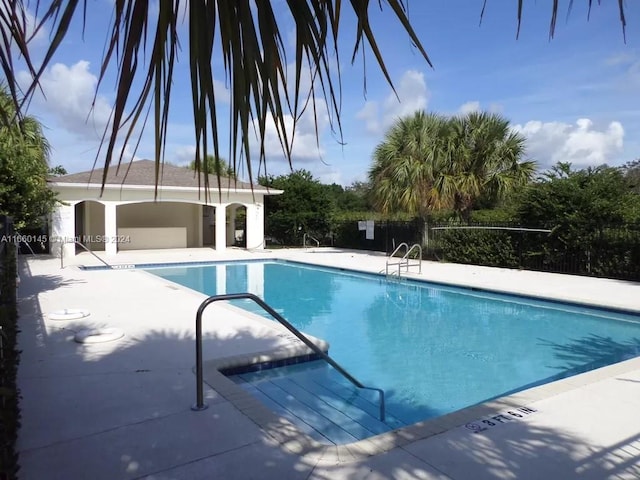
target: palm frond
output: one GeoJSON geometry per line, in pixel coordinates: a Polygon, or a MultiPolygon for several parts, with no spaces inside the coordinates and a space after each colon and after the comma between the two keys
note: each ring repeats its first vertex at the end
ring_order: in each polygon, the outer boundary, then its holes
{"type": "MultiPolygon", "coordinates": [[[[340,20],[343,13],[341,0],[288,0],[278,14],[269,0],[221,0],[197,1],[176,0],[159,2],[157,14],[151,10],[149,0],[114,0],[114,15],[105,46],[98,82],[101,86],[110,68],[117,68],[117,88],[111,120],[103,135],[104,183],[109,166],[122,161],[124,147],[118,152],[117,146],[145,129],[148,115],[152,116],[155,140],[156,184],[160,183],[160,166],[164,159],[172,85],[179,42],[177,23],[181,6],[188,9],[188,55],[192,95],[196,168],[199,179],[203,163],[212,149],[214,158],[220,157],[219,119],[213,78],[224,77],[230,88],[230,163],[237,167],[239,158],[244,160],[250,182],[254,176],[252,168],[253,136],[257,136],[259,165],[266,163],[265,139],[269,122],[273,122],[285,157],[291,162],[293,137],[298,119],[307,106],[311,106],[318,131],[316,88],[331,113],[332,126],[341,135],[341,81],[338,52],[340,20]],[[287,57],[281,29],[285,17],[293,18],[295,26],[295,79],[289,80],[286,75],[287,57]],[[312,81],[311,91],[302,91],[301,78],[306,68],[312,81]],[[214,73],[211,60],[216,57],[222,58],[223,70],[214,73]],[[148,58],[143,57],[148,43],[152,46],[148,58]],[[293,128],[287,125],[287,114],[293,118],[293,128]]],[[[38,83],[69,30],[72,19],[82,11],[83,20],[90,13],[84,0],[51,0],[41,14],[35,30],[49,27],[51,39],[42,61],[34,67],[28,43],[29,37],[20,19],[27,10],[22,1],[2,0],[7,7],[0,11],[0,22],[3,26],[0,44],[0,65],[5,73],[16,108],[20,113],[38,87],[38,83]],[[33,78],[22,101],[18,103],[12,45],[16,44],[33,78]]],[[[394,87],[370,21],[370,2],[366,0],[350,0],[351,10],[356,16],[354,53],[370,49],[384,77],[394,87]]],[[[385,0],[386,12],[398,21],[429,65],[429,57],[408,20],[404,0],[385,0]]],[[[208,191],[208,176],[204,175],[202,186],[208,191]]],[[[0,120],[6,123],[12,120],[5,116],[0,120]]]]}

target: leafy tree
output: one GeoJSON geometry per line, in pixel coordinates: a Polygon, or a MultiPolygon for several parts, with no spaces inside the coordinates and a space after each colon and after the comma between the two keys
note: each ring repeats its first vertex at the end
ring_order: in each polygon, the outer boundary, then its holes
{"type": "Polygon", "coordinates": [[[216,157],[209,155],[203,160],[199,170],[195,159],[191,162],[190,162],[188,167],[193,170],[201,171],[216,175],[220,177],[236,178],[236,174],[233,167],[229,165],[225,159],[220,157],[216,157]]]}
{"type": "Polygon", "coordinates": [[[606,226],[632,220],[632,215],[640,203],[640,197],[631,192],[630,185],[620,168],[609,167],[605,165],[578,170],[573,170],[570,163],[560,162],[542,175],[537,182],[531,184],[523,191],[518,201],[517,218],[521,224],[548,226],[555,229],[558,235],[568,236],[573,232],[591,230],[601,230],[606,226]]]}
{"type": "MultiPolygon", "coordinates": [[[[13,123],[0,125],[0,214],[11,216],[17,229],[41,225],[42,217],[51,211],[55,202],[55,194],[48,188],[46,181],[49,171],[48,161],[50,148],[46,139],[43,134],[41,125],[35,118],[27,116],[21,119],[20,125],[13,123]]],[[[11,99],[4,87],[0,87],[0,103],[6,111],[11,111],[11,99]]]]}
{"type": "Polygon", "coordinates": [[[621,169],[604,165],[574,171],[569,163],[559,163],[522,192],[517,207],[517,218],[522,225],[545,226],[552,231],[545,240],[522,247],[530,251],[529,256],[539,256],[547,266],[572,265],[571,270],[591,274],[628,278],[624,276],[637,269],[640,251],[635,240],[638,231],[624,224],[628,222],[640,221],[640,196],[633,192],[621,169]]]}
{"type": "Polygon", "coordinates": [[[289,174],[275,177],[272,176],[260,179],[261,184],[271,188],[284,190],[284,194],[265,197],[266,222],[266,232],[280,242],[289,245],[298,245],[302,243],[304,233],[309,233],[315,236],[327,234],[330,230],[332,217],[335,211],[335,201],[328,188],[313,177],[311,173],[305,170],[299,170],[289,174]]]}
{"type": "Polygon", "coordinates": [[[510,130],[508,121],[497,114],[471,113],[465,116],[449,118],[417,111],[414,115],[400,119],[387,133],[382,143],[375,149],[373,163],[370,174],[375,205],[384,212],[400,210],[425,218],[432,212],[449,208],[467,221],[475,204],[481,199],[494,204],[528,182],[535,172],[535,162],[522,161],[524,150],[524,137],[510,130]]]}
{"type": "Polygon", "coordinates": [[[365,212],[371,210],[371,206],[368,200],[369,189],[367,183],[361,182],[355,182],[351,185],[346,187],[335,183],[329,185],[325,185],[329,194],[334,200],[336,208],[338,212],[365,212]]]}
{"type": "Polygon", "coordinates": [[[50,168],[48,172],[49,176],[60,176],[67,175],[67,171],[63,166],[59,165],[50,168]]]}
{"type": "Polygon", "coordinates": [[[360,182],[356,181],[349,186],[343,189],[342,193],[337,197],[337,209],[344,212],[364,212],[372,210],[373,208],[370,201],[370,186],[368,182],[360,182]]]}
{"type": "MultiPolygon", "coordinates": [[[[338,45],[346,36],[338,35],[346,11],[356,32],[352,60],[368,45],[387,81],[391,81],[370,22],[369,1],[350,1],[348,10],[339,0],[315,0],[280,2],[238,0],[194,1],[159,1],[156,13],[150,2],[115,0],[114,17],[110,19],[98,85],[111,73],[108,67],[115,64],[117,81],[112,121],[108,127],[103,183],[112,160],[122,160],[123,150],[116,152],[116,144],[126,145],[138,121],[146,118],[147,108],[154,106],[155,161],[159,164],[163,159],[177,55],[180,44],[188,45],[195,140],[196,144],[196,165],[210,153],[212,145],[214,157],[219,157],[220,141],[217,122],[214,77],[226,78],[231,88],[231,138],[233,158],[243,158],[251,180],[252,160],[248,142],[256,133],[260,141],[260,162],[265,161],[265,140],[270,118],[275,120],[274,124],[286,157],[290,162],[292,150],[285,108],[289,109],[295,125],[304,109],[311,103],[311,110],[316,112],[316,92],[322,91],[325,101],[334,114],[330,118],[340,119],[340,70],[333,66],[341,64],[338,45]],[[295,74],[287,78],[285,38],[280,28],[289,24],[291,18],[295,24],[295,74]],[[301,92],[303,70],[320,84],[301,92]],[[223,56],[224,71],[214,74],[212,57],[223,56]],[[285,12],[275,12],[272,3],[278,3],[285,12]],[[178,25],[186,12],[187,28],[178,25]]],[[[34,25],[26,26],[31,2],[3,0],[0,24],[5,36],[0,45],[1,64],[15,107],[14,111],[0,106],[0,120],[5,126],[13,121],[15,111],[21,111],[38,87],[38,81],[66,36],[74,18],[84,18],[92,13],[88,3],[75,0],[56,0],[41,6],[38,0],[34,8],[39,12],[34,25]],[[19,87],[15,73],[16,56],[22,57],[34,80],[26,89],[26,102],[18,98],[19,87]],[[51,31],[49,45],[37,65],[30,52],[33,31],[51,31]]],[[[409,22],[403,0],[386,0],[389,14],[400,23],[423,58],[430,64],[427,54],[409,22]]],[[[553,36],[560,2],[554,1],[551,8],[550,36],[553,36]]],[[[624,2],[618,1],[623,32],[626,24],[624,2]]],[[[525,0],[518,0],[517,17],[518,31],[525,0]]],[[[586,0],[591,9],[592,0],[586,0]]]]}
{"type": "Polygon", "coordinates": [[[628,180],[630,188],[636,193],[640,195],[640,158],[629,162],[622,166],[622,170],[626,179],[628,180]]]}

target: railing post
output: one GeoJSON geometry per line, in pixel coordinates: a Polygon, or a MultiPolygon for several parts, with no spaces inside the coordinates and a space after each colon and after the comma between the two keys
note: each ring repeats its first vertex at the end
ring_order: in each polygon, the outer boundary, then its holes
{"type": "Polygon", "coordinates": [[[208,405],[204,403],[204,390],[203,385],[204,381],[203,377],[202,344],[202,315],[205,308],[214,301],[215,297],[210,297],[202,303],[198,309],[196,317],[196,396],[196,403],[190,408],[195,411],[201,411],[207,409],[208,405]]]}

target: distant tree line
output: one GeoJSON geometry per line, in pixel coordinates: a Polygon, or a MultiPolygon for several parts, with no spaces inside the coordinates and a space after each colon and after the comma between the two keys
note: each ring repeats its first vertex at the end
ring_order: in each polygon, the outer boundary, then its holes
{"type": "Polygon", "coordinates": [[[362,249],[372,246],[354,228],[355,221],[371,219],[385,222],[418,220],[423,232],[414,234],[416,241],[430,240],[425,250],[431,258],[448,261],[517,268],[528,268],[640,279],[640,159],[618,167],[603,165],[578,169],[563,161],[536,175],[535,162],[524,158],[525,140],[511,130],[507,121],[498,115],[476,113],[459,117],[446,117],[417,112],[392,126],[374,152],[368,180],[345,187],[336,184],[324,185],[305,170],[261,179],[261,184],[284,190],[284,194],[266,198],[266,232],[268,239],[279,244],[301,246],[304,232],[340,247],[348,234],[350,247],[359,241],[362,249]],[[517,227],[546,230],[542,232],[525,232],[517,227]],[[474,228],[483,227],[508,227],[512,230],[474,228]],[[475,226],[471,229],[458,229],[464,225],[475,226]],[[442,230],[429,230],[435,226],[442,230]]]}

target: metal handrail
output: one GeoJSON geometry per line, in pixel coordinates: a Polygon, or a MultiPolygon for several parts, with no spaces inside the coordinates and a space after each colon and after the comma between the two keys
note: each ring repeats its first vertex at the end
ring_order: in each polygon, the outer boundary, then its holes
{"type": "Polygon", "coordinates": [[[249,293],[236,293],[211,296],[203,301],[199,307],[196,316],[196,404],[192,405],[192,410],[198,411],[208,409],[208,405],[204,403],[202,345],[202,316],[204,311],[207,306],[214,302],[220,301],[242,299],[250,299],[256,303],[293,334],[315,353],[340,373],[355,386],[362,389],[372,390],[378,392],[380,401],[380,420],[385,422],[385,395],[384,390],[377,388],[365,386],[348,372],[327,354],[324,352],[297,329],[260,298],[253,294],[249,293]]]}
{"type": "Polygon", "coordinates": [[[110,269],[113,269],[113,266],[108,263],[104,260],[98,256],[90,249],[78,240],[74,240],[73,242],[63,242],[61,246],[60,252],[61,268],[64,268],[63,260],[64,252],[64,243],[71,243],[79,245],[81,247],[110,269]]]}
{"type": "Polygon", "coordinates": [[[389,256],[389,258],[386,263],[386,275],[389,275],[389,266],[398,266],[398,278],[401,274],[401,270],[402,266],[406,267],[407,272],[411,265],[409,255],[417,248],[419,255],[420,261],[416,264],[419,268],[419,273],[421,273],[422,247],[417,243],[413,245],[409,248],[408,244],[405,242],[403,242],[396,247],[396,248],[389,256]],[[406,252],[401,259],[397,262],[391,262],[390,259],[404,247],[406,250],[406,252]]]}
{"type": "Polygon", "coordinates": [[[399,244],[395,249],[389,256],[390,258],[395,256],[396,253],[403,247],[404,247],[408,250],[409,248],[408,244],[405,242],[403,242],[399,244]]]}
{"type": "Polygon", "coordinates": [[[21,243],[25,245],[31,253],[31,254],[35,256],[35,253],[31,246],[30,247],[29,243],[23,240],[18,240],[16,247],[19,249],[20,242],[21,243]]]}
{"type": "Polygon", "coordinates": [[[400,249],[404,247],[408,253],[409,247],[405,241],[399,244],[389,256],[389,258],[386,263],[386,275],[389,275],[389,266],[396,265],[398,266],[398,277],[400,277],[400,273],[401,267],[406,261],[404,256],[397,262],[390,262],[390,259],[394,257],[394,255],[400,251],[400,249]]]}
{"type": "Polygon", "coordinates": [[[319,247],[320,247],[320,242],[316,238],[312,236],[307,233],[306,232],[303,236],[303,248],[306,248],[306,239],[309,238],[316,242],[316,246],[319,247]]]}
{"type": "Polygon", "coordinates": [[[416,244],[412,245],[411,247],[403,257],[403,259],[407,259],[407,263],[406,265],[408,271],[409,265],[409,256],[413,250],[417,248],[419,255],[419,260],[417,264],[418,265],[419,269],[418,273],[421,273],[422,259],[422,249],[421,245],[416,243],[416,244]]]}

